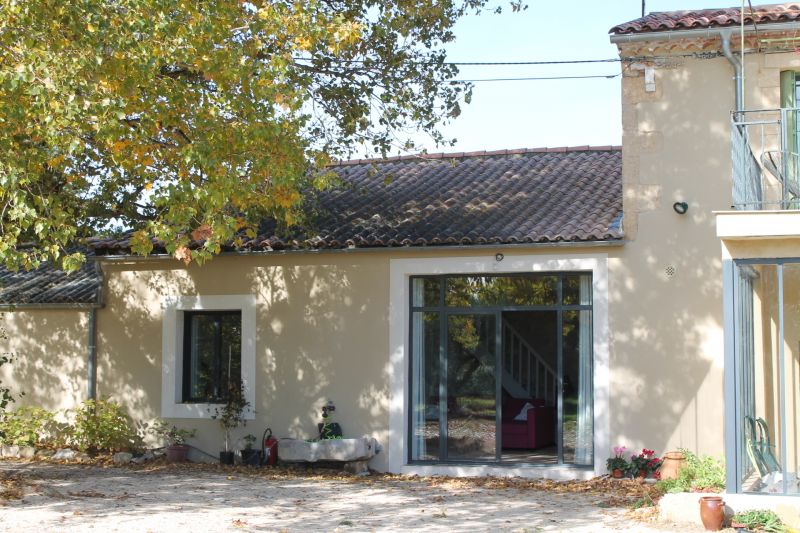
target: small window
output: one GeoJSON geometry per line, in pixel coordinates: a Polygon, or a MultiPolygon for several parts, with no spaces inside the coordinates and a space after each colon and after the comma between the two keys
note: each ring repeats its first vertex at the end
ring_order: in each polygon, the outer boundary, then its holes
{"type": "Polygon", "coordinates": [[[186,311],[184,317],[183,382],[183,403],[220,403],[226,400],[230,387],[238,385],[241,381],[241,363],[242,323],[240,311],[213,311],[191,312],[186,311]]]}

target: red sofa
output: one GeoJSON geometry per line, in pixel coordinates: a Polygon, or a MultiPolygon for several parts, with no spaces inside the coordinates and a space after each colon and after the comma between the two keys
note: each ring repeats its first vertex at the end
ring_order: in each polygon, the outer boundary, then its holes
{"type": "Polygon", "coordinates": [[[556,416],[555,407],[546,405],[542,399],[509,398],[504,399],[502,410],[501,426],[502,436],[502,449],[536,449],[555,445],[556,430],[555,426],[556,416]],[[530,403],[535,406],[527,411],[527,421],[518,421],[513,419],[519,414],[526,402],[530,403]]]}

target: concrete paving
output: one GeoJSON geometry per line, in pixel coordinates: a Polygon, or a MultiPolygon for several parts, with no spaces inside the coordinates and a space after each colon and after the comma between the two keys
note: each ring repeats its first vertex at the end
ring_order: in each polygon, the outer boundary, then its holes
{"type": "Polygon", "coordinates": [[[128,532],[195,531],[422,531],[445,532],[457,531],[528,532],[562,531],[583,532],[696,532],[702,528],[640,522],[631,518],[625,509],[608,507],[605,499],[598,495],[522,489],[518,487],[498,488],[456,483],[434,483],[421,479],[376,477],[320,476],[306,474],[274,476],[212,467],[197,468],[164,466],[137,469],[2,461],[0,465],[0,476],[17,479],[22,499],[0,500],[0,531],[123,531],[128,532]]]}

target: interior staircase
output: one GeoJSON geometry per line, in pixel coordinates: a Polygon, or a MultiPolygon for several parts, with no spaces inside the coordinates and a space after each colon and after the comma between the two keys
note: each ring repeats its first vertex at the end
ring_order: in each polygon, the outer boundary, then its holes
{"type": "Polygon", "coordinates": [[[557,389],[558,385],[557,373],[536,350],[531,347],[519,333],[503,319],[502,330],[503,358],[502,387],[512,396],[518,398],[536,398],[545,400],[547,405],[556,405],[558,393],[557,389]]]}

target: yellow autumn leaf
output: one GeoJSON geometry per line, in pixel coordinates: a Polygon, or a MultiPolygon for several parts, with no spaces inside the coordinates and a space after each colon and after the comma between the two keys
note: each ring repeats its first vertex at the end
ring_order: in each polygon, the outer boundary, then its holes
{"type": "Polygon", "coordinates": [[[52,168],[56,167],[63,162],[65,158],[64,155],[59,155],[52,158],[47,161],[47,165],[52,168]]]}

